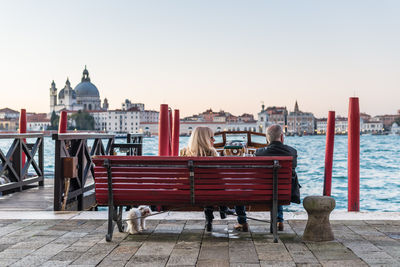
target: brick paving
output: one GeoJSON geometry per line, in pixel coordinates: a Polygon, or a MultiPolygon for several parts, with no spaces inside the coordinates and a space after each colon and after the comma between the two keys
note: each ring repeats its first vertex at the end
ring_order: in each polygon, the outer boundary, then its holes
{"type": "Polygon", "coordinates": [[[400,266],[400,221],[368,221],[364,220],[352,221],[331,221],[336,241],[316,243],[302,241],[301,237],[306,224],[306,220],[290,220],[285,223],[285,231],[280,233],[279,243],[274,243],[267,223],[250,221],[250,233],[240,233],[233,231],[234,220],[215,220],[213,233],[204,232],[204,220],[148,220],[148,230],[141,234],[130,235],[116,231],[112,242],[106,242],[104,237],[107,225],[105,220],[32,220],[0,219],[0,266],[169,266],[327,266],[400,266]]]}

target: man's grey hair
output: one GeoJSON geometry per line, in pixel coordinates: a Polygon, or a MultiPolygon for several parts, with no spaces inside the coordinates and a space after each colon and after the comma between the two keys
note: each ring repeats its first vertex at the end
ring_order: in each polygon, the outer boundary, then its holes
{"type": "Polygon", "coordinates": [[[281,126],[277,124],[275,124],[270,126],[269,126],[266,131],[266,135],[268,143],[270,143],[273,141],[280,141],[281,134],[283,134],[283,131],[281,126]]]}

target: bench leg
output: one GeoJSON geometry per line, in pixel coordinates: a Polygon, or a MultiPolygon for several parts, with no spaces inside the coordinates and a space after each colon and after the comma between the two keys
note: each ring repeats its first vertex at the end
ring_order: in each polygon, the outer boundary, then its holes
{"type": "Polygon", "coordinates": [[[274,243],[278,243],[277,225],[277,201],[273,201],[273,205],[271,214],[271,218],[272,230],[273,235],[274,243]]]}
{"type": "Polygon", "coordinates": [[[116,221],[118,228],[119,232],[123,232],[124,230],[123,226],[122,219],[123,206],[119,206],[118,209],[118,213],[116,217],[116,221]]]}
{"type": "Polygon", "coordinates": [[[277,219],[278,199],[278,174],[279,162],[275,160],[274,162],[273,175],[273,196],[271,220],[272,226],[272,231],[273,235],[274,243],[278,243],[277,226],[277,219]]]}
{"type": "Polygon", "coordinates": [[[108,233],[106,235],[106,241],[109,242],[112,240],[113,231],[114,225],[113,221],[114,213],[114,206],[109,206],[108,209],[108,233]]]}

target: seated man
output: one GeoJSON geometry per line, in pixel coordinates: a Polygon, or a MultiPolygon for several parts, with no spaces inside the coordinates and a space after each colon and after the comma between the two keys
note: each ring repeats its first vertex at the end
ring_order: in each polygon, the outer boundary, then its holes
{"type": "MultiPolygon", "coordinates": [[[[258,149],[255,154],[257,156],[293,156],[292,173],[292,180],[295,181],[294,185],[298,185],[297,179],[297,175],[295,169],[297,166],[297,150],[292,147],[283,144],[284,140],[284,134],[282,129],[280,125],[276,124],[268,127],[266,131],[266,136],[268,144],[268,147],[258,149]]],[[[284,227],[283,222],[283,211],[282,206],[278,206],[278,215],[277,213],[278,229],[279,231],[283,231],[284,227]]],[[[292,202],[300,203],[300,199],[294,198],[293,194],[294,190],[292,187],[292,202]]],[[[293,188],[293,181],[292,186],[293,188]]],[[[272,216],[272,210],[271,213],[272,216]]]]}

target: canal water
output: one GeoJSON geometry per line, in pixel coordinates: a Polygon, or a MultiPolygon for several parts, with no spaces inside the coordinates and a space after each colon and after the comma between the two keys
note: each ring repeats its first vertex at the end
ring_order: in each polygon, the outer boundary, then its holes
{"type": "MultiPolygon", "coordinates": [[[[395,211],[400,212],[400,136],[389,135],[383,136],[362,135],[360,140],[361,144],[360,153],[360,207],[361,211],[395,211]]],[[[298,165],[297,170],[301,187],[301,198],[310,195],[321,195],[323,188],[324,162],[325,152],[325,136],[304,136],[302,137],[286,137],[285,143],[296,148],[298,152],[298,165]]],[[[347,136],[335,136],[332,188],[332,195],[336,200],[337,210],[347,210],[347,136]]],[[[45,173],[48,179],[52,179],[54,168],[54,142],[49,137],[45,137],[45,173]]],[[[157,155],[158,149],[158,137],[151,137],[149,138],[144,138],[143,150],[145,155],[157,155]]],[[[0,140],[0,148],[5,155],[12,140],[0,140]]],[[[293,204],[285,208],[286,211],[297,211],[304,210],[301,204],[293,204]]],[[[180,137],[180,148],[186,146],[188,142],[189,137],[180,137]]],[[[117,142],[123,142],[125,139],[117,139],[117,142]]],[[[260,138],[260,142],[265,141],[260,138]]]]}

